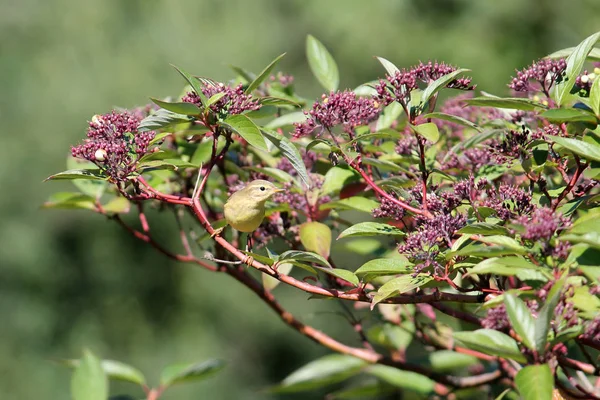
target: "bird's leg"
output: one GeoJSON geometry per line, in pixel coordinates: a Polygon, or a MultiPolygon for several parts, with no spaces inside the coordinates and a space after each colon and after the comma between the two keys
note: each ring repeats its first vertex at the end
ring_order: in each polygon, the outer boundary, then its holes
{"type": "MultiPolygon", "coordinates": [[[[247,237],[246,250],[247,253],[251,252],[252,248],[252,240],[251,233],[248,233],[247,237]]],[[[249,266],[253,265],[254,260],[252,256],[246,255],[246,257],[241,261],[245,264],[249,266]]]]}
{"type": "Polygon", "coordinates": [[[213,231],[213,233],[209,236],[212,238],[214,238],[216,236],[220,236],[223,231],[225,228],[226,227],[222,227],[213,231]]]}

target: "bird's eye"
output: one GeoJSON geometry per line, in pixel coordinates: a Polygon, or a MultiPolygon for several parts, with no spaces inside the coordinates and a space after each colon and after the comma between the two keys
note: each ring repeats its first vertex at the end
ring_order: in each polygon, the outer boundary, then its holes
{"type": "Polygon", "coordinates": [[[260,189],[261,191],[265,191],[267,189],[263,186],[261,186],[260,189]]]}

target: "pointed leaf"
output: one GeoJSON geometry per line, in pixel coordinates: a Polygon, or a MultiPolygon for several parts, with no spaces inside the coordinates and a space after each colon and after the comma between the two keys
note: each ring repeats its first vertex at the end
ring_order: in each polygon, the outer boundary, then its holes
{"type": "Polygon", "coordinates": [[[437,126],[433,123],[425,123],[418,125],[411,125],[411,128],[417,133],[432,143],[437,143],[440,137],[440,134],[437,126]]]}
{"type": "Polygon", "coordinates": [[[320,207],[321,210],[329,209],[344,210],[355,210],[364,212],[371,213],[373,209],[377,208],[380,204],[375,200],[359,196],[355,196],[323,204],[320,207]]]}
{"type": "Polygon", "coordinates": [[[111,214],[127,213],[130,209],[131,205],[128,199],[124,197],[120,196],[121,197],[116,197],[112,199],[107,203],[102,206],[104,212],[111,214]]]}
{"type": "Polygon", "coordinates": [[[325,259],[329,258],[332,239],[332,233],[330,227],[318,221],[312,221],[301,224],[299,232],[300,240],[303,246],[308,250],[316,253],[320,255],[325,259]]]}
{"type": "Polygon", "coordinates": [[[286,53],[283,53],[273,60],[249,85],[246,89],[244,93],[250,93],[258,87],[269,75],[273,69],[280,59],[284,57],[286,53]]]}
{"type": "Polygon", "coordinates": [[[383,110],[377,121],[375,131],[379,131],[390,128],[394,122],[398,119],[403,112],[404,111],[401,105],[397,102],[393,102],[386,106],[383,110]]]}
{"type": "Polygon", "coordinates": [[[279,261],[296,261],[314,263],[322,265],[331,268],[331,266],[327,260],[318,254],[309,252],[293,250],[290,250],[283,253],[279,256],[279,261]]]}
{"type": "Polygon", "coordinates": [[[217,92],[209,98],[207,99],[206,103],[205,108],[207,108],[216,103],[223,97],[227,94],[224,92],[217,92]]]}
{"type": "Polygon", "coordinates": [[[179,68],[174,65],[171,66],[176,69],[184,78],[189,84],[192,88],[195,93],[199,96],[203,105],[206,106],[207,102],[207,99],[202,90],[202,86],[199,80],[195,77],[186,72],[179,68]]]}
{"type": "Polygon", "coordinates": [[[108,382],[100,361],[95,355],[88,350],[85,350],[82,358],[79,364],[74,371],[71,382],[71,390],[73,400],[105,400],[108,396],[108,382]]]}
{"type": "Polygon", "coordinates": [[[69,170],[65,171],[52,175],[45,179],[45,181],[54,180],[73,180],[77,179],[98,180],[106,180],[106,177],[101,173],[99,169],[93,169],[95,170],[87,169],[82,169],[80,170],[69,170]]]}
{"type": "Polygon", "coordinates": [[[590,92],[589,98],[590,106],[594,112],[596,116],[600,117],[600,78],[597,76],[594,80],[591,87],[590,92]]]}
{"type": "Polygon", "coordinates": [[[448,121],[453,123],[471,128],[476,130],[479,132],[483,131],[481,127],[470,121],[464,118],[453,115],[440,112],[432,112],[434,113],[429,113],[422,116],[423,118],[428,119],[435,119],[448,121]]]}
{"type": "Polygon", "coordinates": [[[382,57],[376,57],[377,59],[383,66],[386,70],[388,75],[392,77],[398,72],[400,71],[397,66],[388,60],[382,57]]]}
{"type": "Polygon", "coordinates": [[[315,268],[327,274],[346,281],[354,285],[354,286],[358,286],[359,280],[357,276],[351,271],[339,268],[330,268],[315,266],[315,268]]]}
{"type": "Polygon", "coordinates": [[[374,376],[396,387],[412,391],[423,394],[429,394],[433,395],[436,382],[424,375],[409,371],[404,371],[397,368],[381,365],[374,365],[367,368],[366,373],[374,376]]]}
{"type": "Polygon", "coordinates": [[[170,111],[173,113],[178,114],[190,116],[194,116],[202,114],[202,110],[195,105],[191,103],[181,102],[176,102],[172,103],[163,101],[153,98],[151,98],[152,103],[153,102],[163,109],[170,111]]]}
{"type": "Polygon", "coordinates": [[[457,76],[469,71],[469,69],[458,69],[448,74],[444,75],[428,85],[423,92],[421,99],[421,106],[424,107],[431,97],[444,87],[454,80],[455,80],[457,76]]]}
{"type": "MultiPolygon", "coordinates": [[[[281,283],[281,281],[267,274],[263,273],[262,276],[262,280],[263,286],[266,290],[271,291],[281,283]]],[[[284,263],[277,264],[277,273],[285,275],[289,275],[293,268],[294,264],[290,263],[284,263]]]]}
{"type": "Polygon", "coordinates": [[[166,387],[185,382],[201,380],[221,370],[225,365],[224,361],[216,359],[212,359],[206,361],[189,364],[177,364],[168,366],[162,371],[160,381],[162,386],[166,387]]]}
{"type": "Polygon", "coordinates": [[[143,119],[138,126],[138,130],[141,132],[163,129],[180,123],[190,122],[190,118],[182,114],[178,114],[168,110],[161,108],[152,114],[143,119]]]}
{"type": "Polygon", "coordinates": [[[412,264],[403,256],[400,258],[383,258],[370,260],[364,264],[355,271],[355,275],[360,278],[364,282],[368,282],[380,276],[385,276],[403,274],[411,273],[413,271],[412,264]]]}
{"type": "Polygon", "coordinates": [[[489,97],[478,97],[470,99],[465,99],[464,102],[469,105],[486,107],[490,107],[506,109],[511,109],[527,111],[535,111],[541,109],[548,109],[546,105],[524,98],[511,98],[489,97]]]}
{"type": "Polygon", "coordinates": [[[550,367],[546,364],[540,365],[532,365],[522,368],[515,377],[515,384],[523,400],[549,400],[553,398],[554,381],[550,367]]]}
{"type": "Polygon", "coordinates": [[[506,292],[504,296],[504,301],[507,313],[512,326],[515,331],[520,337],[524,345],[530,349],[535,350],[535,321],[530,310],[522,300],[514,295],[506,292]]]}
{"type": "Polygon", "coordinates": [[[551,109],[544,112],[540,114],[540,117],[544,118],[553,123],[574,122],[582,122],[594,124],[597,124],[598,122],[597,118],[591,113],[585,110],[574,108],[567,109],[551,109]]]}
{"type": "Polygon", "coordinates": [[[591,35],[581,42],[573,51],[566,60],[567,66],[565,72],[564,80],[555,86],[554,92],[558,106],[562,105],[567,96],[570,93],[571,89],[575,83],[576,78],[580,73],[588,55],[594,47],[594,46],[600,39],[600,31],[591,35]]]}
{"type": "Polygon", "coordinates": [[[508,229],[502,226],[483,222],[479,222],[464,227],[457,231],[457,234],[468,234],[491,235],[505,235],[509,233],[508,229]]]}
{"type": "Polygon", "coordinates": [[[411,291],[432,281],[433,277],[428,274],[419,274],[415,276],[411,275],[403,275],[387,282],[379,288],[377,292],[372,299],[371,304],[371,310],[377,304],[391,297],[411,291]]]}
{"type": "Polygon", "coordinates": [[[96,209],[94,197],[78,192],[59,192],[51,195],[51,197],[41,206],[44,208],[67,209],[81,209],[94,210],[96,209]]]}
{"type": "Polygon", "coordinates": [[[498,356],[504,358],[509,358],[518,362],[526,362],[526,359],[519,349],[516,341],[509,336],[501,332],[491,329],[479,329],[474,331],[454,332],[453,338],[466,347],[489,355],[498,356]]]}
{"type": "Polygon", "coordinates": [[[396,236],[404,236],[405,234],[402,230],[389,224],[373,222],[363,222],[354,225],[348,228],[339,234],[337,240],[345,237],[362,236],[391,235],[396,236]]]}
{"type": "Polygon", "coordinates": [[[243,114],[236,115],[230,115],[220,124],[230,129],[238,134],[243,138],[251,145],[261,150],[268,151],[268,148],[262,135],[260,130],[252,120],[243,114]]]}
{"type": "Polygon", "coordinates": [[[290,163],[301,179],[307,187],[310,186],[310,179],[301,155],[296,146],[286,137],[266,130],[262,130],[268,140],[279,149],[281,153],[290,163]]]}
{"type": "Polygon", "coordinates": [[[336,91],[339,84],[339,74],[337,66],[332,56],[322,43],[311,35],[308,35],[306,42],[306,52],[310,68],[314,75],[322,86],[329,91],[336,91]]]}
{"type": "Polygon", "coordinates": [[[350,183],[355,182],[360,180],[360,176],[352,168],[346,167],[337,166],[329,169],[325,175],[324,179],[323,184],[320,191],[323,195],[331,194],[335,194],[339,192],[344,186],[350,183]]]}
{"type": "Polygon", "coordinates": [[[343,381],[359,373],[367,363],[364,361],[354,357],[346,355],[333,354],[322,357],[305,365],[291,374],[282,381],[281,384],[271,390],[275,392],[297,392],[311,390],[343,381]]]}
{"type": "Polygon", "coordinates": [[[536,350],[540,355],[544,355],[549,330],[551,326],[551,321],[553,320],[555,309],[559,301],[562,289],[566,281],[566,276],[555,282],[555,283],[549,291],[545,302],[538,314],[538,316],[535,322],[535,338],[536,350]]]}
{"type": "Polygon", "coordinates": [[[600,161],[600,146],[596,144],[575,139],[555,136],[549,136],[548,138],[554,142],[564,147],[574,153],[588,160],[593,161],[600,161]]]}

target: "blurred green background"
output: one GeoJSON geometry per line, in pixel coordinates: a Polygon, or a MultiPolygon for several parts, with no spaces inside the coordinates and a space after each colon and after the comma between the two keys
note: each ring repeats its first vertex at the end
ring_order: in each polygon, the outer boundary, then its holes
{"type": "MultiPolygon", "coordinates": [[[[305,36],[311,32],[327,46],[339,64],[342,87],[353,88],[384,73],[373,56],[384,56],[403,68],[433,58],[471,69],[477,88],[502,95],[514,71],[555,50],[574,45],[598,29],[599,2],[595,1],[532,0],[478,1],[457,0],[285,1],[281,0],[225,1],[190,0],[182,1],[124,0],[86,1],[48,0],[0,0],[0,127],[3,141],[0,151],[0,388],[2,399],[68,399],[70,372],[47,361],[54,358],[78,357],[85,345],[104,358],[113,358],[135,365],[155,381],[161,368],[168,363],[217,358],[227,359],[229,365],[222,373],[206,381],[167,391],[164,399],[258,399],[270,397],[260,389],[279,380],[304,363],[327,352],[282,324],[275,315],[246,289],[227,277],[171,262],[99,216],[90,213],[43,210],[39,207],[52,192],[71,189],[68,183],[41,183],[46,176],[62,170],[71,145],[83,139],[87,121],[94,114],[107,112],[114,106],[130,107],[145,104],[149,98],[178,94],[184,82],[168,64],[176,64],[191,72],[225,81],[233,76],[227,65],[233,64],[258,72],[281,52],[289,52],[280,64],[282,70],[295,75],[300,94],[315,99],[321,92],[310,73],[304,55],[305,36]]],[[[336,307],[317,301],[304,301],[309,296],[281,287],[276,289],[283,303],[305,320],[351,343],[354,339],[343,318],[322,312],[336,307]]],[[[112,393],[138,394],[135,387],[116,384],[112,393]]],[[[295,398],[322,398],[323,394],[316,393],[295,398]]]]}

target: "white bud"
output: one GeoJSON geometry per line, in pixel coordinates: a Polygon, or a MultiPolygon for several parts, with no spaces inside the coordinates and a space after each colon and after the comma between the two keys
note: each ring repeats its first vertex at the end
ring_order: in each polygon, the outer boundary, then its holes
{"type": "Polygon", "coordinates": [[[590,81],[594,81],[597,75],[595,73],[592,73],[588,74],[588,76],[590,80],[590,81]]]}
{"type": "Polygon", "coordinates": [[[580,79],[582,83],[588,83],[589,81],[589,76],[587,75],[582,75],[580,79]]]}
{"type": "Polygon", "coordinates": [[[102,117],[99,115],[94,115],[91,120],[94,124],[100,124],[102,121],[102,117]]]}
{"type": "Polygon", "coordinates": [[[102,149],[98,149],[94,154],[95,161],[96,160],[101,162],[106,160],[107,154],[106,150],[102,149]]]}
{"type": "Polygon", "coordinates": [[[595,67],[594,69],[594,73],[597,75],[600,75],[600,67],[595,67]]]}

